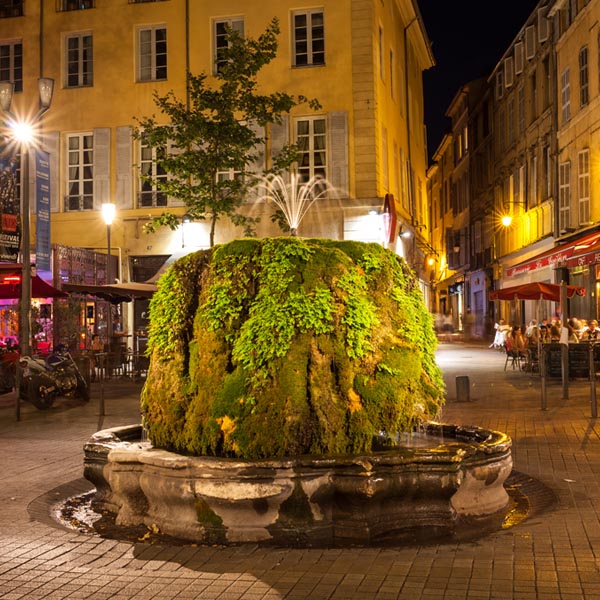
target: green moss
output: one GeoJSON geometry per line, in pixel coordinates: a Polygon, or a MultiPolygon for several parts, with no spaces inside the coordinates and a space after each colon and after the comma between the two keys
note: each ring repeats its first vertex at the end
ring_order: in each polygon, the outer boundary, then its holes
{"type": "Polygon", "coordinates": [[[146,426],[154,445],[192,454],[221,454],[251,458],[286,456],[302,453],[337,454],[370,450],[374,434],[412,427],[417,420],[431,418],[438,413],[443,397],[443,380],[434,359],[435,343],[432,319],[424,305],[416,280],[401,258],[375,244],[292,238],[240,240],[192,255],[174,265],[162,279],[151,306],[151,366],[142,400],[146,426]]]}

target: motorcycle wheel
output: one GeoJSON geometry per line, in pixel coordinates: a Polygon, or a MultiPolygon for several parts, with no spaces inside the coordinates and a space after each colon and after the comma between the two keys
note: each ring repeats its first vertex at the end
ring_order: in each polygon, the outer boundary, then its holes
{"type": "Polygon", "coordinates": [[[76,379],[77,381],[76,392],[85,402],[89,402],[90,398],[90,394],[89,389],[85,381],[79,372],[76,372],[76,379]]]}
{"type": "Polygon", "coordinates": [[[37,408],[40,410],[45,410],[51,407],[58,392],[54,386],[48,386],[48,379],[41,377],[33,376],[25,382],[21,389],[21,397],[33,404],[37,408]]]}

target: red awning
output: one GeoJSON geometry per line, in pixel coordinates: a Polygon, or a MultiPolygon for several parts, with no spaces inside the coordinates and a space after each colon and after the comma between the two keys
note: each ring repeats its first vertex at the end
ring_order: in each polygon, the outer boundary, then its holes
{"type": "Polygon", "coordinates": [[[506,269],[506,276],[510,277],[527,273],[543,267],[558,265],[570,267],[582,264],[594,264],[590,262],[579,263],[577,259],[590,260],[597,254],[600,262],[600,232],[596,232],[553,248],[534,257],[522,263],[506,269]]]}
{"type": "MultiPolygon", "coordinates": [[[[18,264],[0,264],[0,299],[20,299],[21,295],[21,270],[18,264]]],[[[67,294],[47,283],[37,275],[31,276],[31,298],[45,298],[66,297],[67,294]]]]}
{"type": "MultiPolygon", "coordinates": [[[[548,283],[537,282],[533,282],[490,291],[489,296],[489,300],[548,300],[556,302],[560,302],[561,285],[548,283]]],[[[576,294],[580,296],[585,296],[585,288],[577,286],[567,285],[567,297],[570,298],[576,294]]]]}

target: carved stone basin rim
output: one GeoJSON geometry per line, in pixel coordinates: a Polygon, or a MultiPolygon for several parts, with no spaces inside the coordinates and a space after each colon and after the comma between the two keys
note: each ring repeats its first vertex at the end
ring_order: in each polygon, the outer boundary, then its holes
{"type": "Polygon", "coordinates": [[[416,444],[349,456],[310,456],[252,461],[227,458],[185,456],[154,448],[141,440],[142,428],[138,424],[99,431],[85,444],[84,476],[96,486],[94,508],[115,513],[117,525],[157,525],[163,533],[196,543],[269,543],[288,546],[378,545],[409,540],[459,536],[462,529],[495,527],[502,519],[509,500],[503,484],[512,470],[511,439],[503,433],[475,427],[430,423],[423,428],[430,446],[424,447],[422,439],[416,444]]]}

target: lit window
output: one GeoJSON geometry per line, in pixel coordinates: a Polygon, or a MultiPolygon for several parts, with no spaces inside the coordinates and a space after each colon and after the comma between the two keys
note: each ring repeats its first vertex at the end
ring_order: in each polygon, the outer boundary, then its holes
{"type": "Polygon", "coordinates": [[[167,176],[166,172],[161,165],[161,160],[165,158],[165,149],[162,147],[152,147],[142,143],[140,147],[140,191],[138,201],[138,208],[155,207],[163,207],[167,206],[167,195],[161,188],[161,183],[166,182],[167,176]]]}
{"type": "Polygon", "coordinates": [[[298,171],[301,181],[306,182],[315,177],[321,177],[326,179],[326,120],[322,117],[309,117],[296,120],[296,140],[299,155],[298,160],[298,171]]]}

